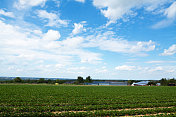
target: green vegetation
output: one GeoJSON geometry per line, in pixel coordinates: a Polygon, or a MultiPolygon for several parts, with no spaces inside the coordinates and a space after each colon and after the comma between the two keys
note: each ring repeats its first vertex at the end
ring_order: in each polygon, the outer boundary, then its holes
{"type": "Polygon", "coordinates": [[[176,79],[172,78],[174,79],[170,79],[162,78],[160,81],[161,85],[164,86],[168,86],[168,85],[172,86],[172,84],[175,86],[174,84],[176,84],[176,79]]]}
{"type": "Polygon", "coordinates": [[[0,87],[0,116],[61,116],[123,116],[144,115],[149,116],[148,114],[152,114],[150,116],[176,116],[176,87],[167,87],[169,86],[161,87],[163,86],[157,87],[139,87],[117,86],[85,86],[57,85],[59,86],[51,85],[30,85],[2,84],[0,87]]]}
{"type": "Polygon", "coordinates": [[[57,80],[49,79],[42,78],[36,79],[31,79],[33,78],[29,79],[25,79],[21,80],[23,79],[19,77],[17,77],[11,80],[6,80],[8,79],[2,80],[0,78],[0,83],[22,83],[37,84],[42,84],[40,83],[44,84],[42,83],[49,84],[56,84],[54,83],[62,84],[66,83],[67,84],[78,84],[91,83],[92,81],[91,77],[90,76],[86,77],[85,81],[82,76],[78,76],[77,79],[78,80],[65,80],[55,79],[57,80]]]}
{"type": "Polygon", "coordinates": [[[17,84],[22,83],[37,84],[53,84],[57,83],[62,84],[69,81],[70,80],[62,80],[56,79],[58,80],[46,79],[42,78],[38,79],[31,79],[33,78],[29,79],[23,79],[19,77],[17,77],[12,80],[0,80],[0,83],[19,83],[17,84]]]}
{"type": "MultiPolygon", "coordinates": [[[[113,81],[105,80],[91,80],[93,79],[89,76],[85,77],[87,78],[85,80],[82,76],[78,76],[77,79],[73,80],[75,79],[66,80],[62,79],[54,79],[50,78],[52,79],[42,78],[36,79],[30,78],[32,79],[26,79],[18,77],[15,78],[10,80],[6,78],[0,78],[0,83],[19,83],[17,84],[21,83],[36,84],[56,84],[54,83],[63,84],[68,84],[85,85],[90,84],[95,81],[102,82],[128,82],[128,85],[130,85],[134,83],[141,82],[141,80],[117,80],[113,81]]],[[[148,84],[145,85],[152,86],[176,86],[176,80],[175,78],[169,79],[163,78],[160,80],[149,80],[148,84]]]]}
{"type": "Polygon", "coordinates": [[[90,76],[86,77],[86,78],[85,82],[90,83],[92,82],[92,80],[90,76]]]}
{"type": "Polygon", "coordinates": [[[78,75],[77,82],[78,84],[83,83],[84,83],[84,81],[83,77],[79,76],[78,75]]]}
{"type": "Polygon", "coordinates": [[[23,80],[19,77],[16,77],[14,80],[15,83],[21,83],[22,81],[23,80]]]}

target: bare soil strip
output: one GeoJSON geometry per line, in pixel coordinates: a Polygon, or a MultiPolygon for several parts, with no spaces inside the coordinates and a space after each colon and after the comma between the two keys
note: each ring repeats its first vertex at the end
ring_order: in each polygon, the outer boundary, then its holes
{"type": "Polygon", "coordinates": [[[132,115],[128,116],[120,116],[123,117],[135,117],[133,116],[137,117],[150,116],[154,116],[163,114],[163,115],[167,114],[166,115],[172,114],[176,114],[176,113],[158,113],[156,114],[152,114],[140,115],[136,115],[130,116],[132,115]]]}
{"type": "MultiPolygon", "coordinates": [[[[176,106],[172,106],[170,107],[161,107],[147,108],[131,108],[123,109],[109,110],[105,110],[105,109],[101,111],[117,111],[130,110],[140,110],[141,109],[146,110],[151,109],[164,108],[171,108],[176,106]]],[[[77,113],[80,112],[95,112],[100,110],[85,111],[84,110],[82,111],[56,111],[51,113],[56,114],[57,114],[69,112],[77,113]]]]}

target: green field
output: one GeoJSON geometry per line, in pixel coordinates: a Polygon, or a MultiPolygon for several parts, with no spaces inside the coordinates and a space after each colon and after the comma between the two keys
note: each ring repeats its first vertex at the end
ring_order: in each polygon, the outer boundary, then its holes
{"type": "Polygon", "coordinates": [[[138,115],[155,116],[176,116],[176,87],[161,87],[163,86],[155,87],[141,87],[119,86],[71,86],[39,85],[22,85],[9,84],[5,85],[0,85],[0,116],[134,116],[138,115]]]}

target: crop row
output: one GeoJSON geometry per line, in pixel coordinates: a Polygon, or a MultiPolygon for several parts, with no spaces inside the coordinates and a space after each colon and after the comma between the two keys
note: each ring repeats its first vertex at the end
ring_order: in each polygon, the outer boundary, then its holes
{"type": "Polygon", "coordinates": [[[102,116],[98,113],[105,115],[109,115],[106,113],[110,113],[113,115],[125,115],[122,113],[128,113],[126,114],[133,115],[129,113],[136,113],[140,112],[145,113],[154,113],[161,112],[166,113],[171,112],[175,112],[176,98],[176,87],[130,87],[118,86],[120,87],[114,86],[110,87],[106,86],[59,86],[49,85],[51,86],[45,85],[0,85],[0,115],[9,115],[7,114],[13,115],[20,114],[24,115],[33,114],[49,114],[53,115],[53,112],[61,112],[66,111],[66,113],[58,113],[57,116],[71,116],[73,115],[78,116],[79,114],[93,115],[102,116]],[[136,110],[116,111],[112,111],[112,110],[140,108],[152,108],[155,107],[172,107],[174,108],[169,108],[165,111],[160,108],[158,112],[157,109],[150,110],[151,112],[147,110],[141,111],[143,110],[136,110]],[[75,113],[69,111],[87,111],[85,112],[80,112],[75,113]],[[91,112],[95,110],[95,113],[91,112]]]}
{"type": "Polygon", "coordinates": [[[160,107],[166,107],[175,106],[176,104],[176,103],[171,103],[167,104],[167,103],[165,104],[155,104],[157,105],[151,104],[145,104],[129,105],[87,105],[81,106],[83,105],[79,106],[60,106],[62,107],[58,106],[1,106],[0,108],[0,112],[43,112],[50,111],[48,112],[59,111],[83,111],[100,110],[112,110],[123,109],[132,108],[130,109],[137,108],[147,108],[151,107],[149,108],[160,107]]]}
{"type": "Polygon", "coordinates": [[[176,108],[174,107],[172,108],[165,108],[149,109],[144,110],[142,109],[134,110],[130,110],[114,111],[102,111],[104,110],[99,111],[95,111],[91,112],[93,111],[81,112],[66,112],[60,113],[44,112],[24,112],[18,113],[10,112],[6,113],[8,112],[2,112],[1,111],[0,116],[4,117],[2,116],[18,116],[16,115],[21,116],[56,116],[63,117],[67,116],[74,117],[79,116],[77,117],[86,116],[125,116],[129,115],[127,116],[142,115],[152,114],[163,113],[173,113],[170,115],[172,115],[176,116],[176,108]]]}

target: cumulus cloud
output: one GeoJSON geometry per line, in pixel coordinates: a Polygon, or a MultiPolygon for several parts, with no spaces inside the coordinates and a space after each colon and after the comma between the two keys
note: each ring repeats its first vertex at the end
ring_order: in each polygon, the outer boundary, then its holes
{"type": "MultiPolygon", "coordinates": [[[[82,37],[73,37],[67,38],[64,40],[60,40],[61,35],[60,35],[59,31],[53,30],[49,30],[45,33],[39,30],[26,30],[17,26],[12,26],[14,25],[7,24],[2,21],[0,21],[0,50],[1,58],[0,56],[1,63],[8,64],[19,65],[21,66],[25,65],[29,65],[29,63],[37,63],[37,61],[42,61],[46,62],[46,61],[58,64],[72,64],[73,61],[77,61],[89,63],[96,63],[96,61],[101,61],[100,54],[88,51],[86,51],[79,45],[82,45],[83,39],[82,37]]],[[[42,63],[45,64],[47,63],[42,63]]]]}
{"type": "Polygon", "coordinates": [[[19,1],[15,2],[14,6],[19,9],[23,9],[36,6],[40,5],[44,6],[46,1],[48,0],[17,0],[19,1]]]}
{"type": "Polygon", "coordinates": [[[127,18],[130,16],[132,16],[136,15],[137,11],[137,9],[141,9],[142,8],[147,11],[150,12],[152,12],[156,10],[161,8],[161,6],[172,1],[164,0],[149,0],[151,1],[145,0],[114,0],[93,0],[93,5],[99,9],[103,15],[109,19],[109,23],[107,24],[114,23],[117,21],[117,20],[127,18]]]}
{"type": "Polygon", "coordinates": [[[81,33],[82,31],[86,31],[86,30],[83,25],[84,24],[78,23],[74,23],[74,28],[72,32],[73,36],[74,35],[81,33]]]}
{"type": "Polygon", "coordinates": [[[86,1],[84,0],[75,0],[75,1],[83,3],[86,1]]]}
{"type": "Polygon", "coordinates": [[[105,50],[116,52],[123,53],[134,53],[151,51],[155,49],[155,45],[154,44],[151,40],[148,42],[130,42],[126,40],[120,40],[116,39],[118,40],[109,40],[101,41],[99,44],[100,49],[105,50]]]}
{"type": "Polygon", "coordinates": [[[80,48],[84,40],[83,37],[76,36],[78,37],[69,37],[66,39],[62,41],[63,46],[66,47],[79,48],[80,48]]]}
{"type": "Polygon", "coordinates": [[[107,32],[98,34],[99,35],[87,37],[88,42],[84,45],[82,46],[93,47],[98,47],[102,50],[104,50],[120,53],[128,53],[142,55],[146,55],[145,52],[152,51],[155,49],[155,43],[152,41],[151,40],[147,41],[128,41],[124,39],[119,38],[114,35],[114,32],[110,31],[107,32]]]}
{"type": "Polygon", "coordinates": [[[165,56],[174,55],[176,52],[176,44],[175,44],[171,46],[167,49],[164,49],[164,52],[160,54],[163,56],[165,56]]]}
{"type": "Polygon", "coordinates": [[[53,40],[54,41],[60,38],[61,36],[59,32],[58,31],[50,30],[45,34],[44,33],[43,39],[46,40],[50,40],[48,41],[53,40]]]}
{"type": "Polygon", "coordinates": [[[13,18],[15,17],[13,13],[14,12],[7,12],[2,9],[0,9],[0,15],[2,15],[13,18]]]}
{"type": "Polygon", "coordinates": [[[69,21],[63,20],[62,21],[58,15],[54,13],[50,13],[45,10],[38,10],[37,13],[38,17],[42,18],[43,19],[47,19],[48,20],[48,24],[45,26],[56,26],[57,27],[61,25],[66,26],[67,26],[68,22],[69,21]]]}
{"type": "Polygon", "coordinates": [[[115,67],[115,69],[121,71],[119,70],[126,71],[130,71],[135,70],[136,67],[134,66],[122,65],[123,66],[119,66],[115,67]]]}
{"type": "MultiPolygon", "coordinates": [[[[38,61],[44,61],[40,64],[46,64],[45,61],[52,62],[52,63],[65,65],[74,63],[74,61],[79,61],[82,63],[89,63],[93,64],[100,63],[102,60],[102,55],[98,53],[87,50],[87,48],[95,47],[99,47],[102,50],[106,50],[115,52],[126,53],[137,53],[143,51],[150,51],[154,49],[153,47],[153,43],[152,41],[146,42],[130,42],[126,40],[118,39],[111,37],[113,34],[114,36],[113,32],[108,32],[94,36],[94,35],[86,37],[82,37],[78,36],[68,37],[65,39],[60,39],[61,35],[60,35],[59,31],[53,30],[49,30],[45,33],[44,33],[40,30],[35,30],[25,29],[20,27],[7,24],[2,21],[0,21],[0,52],[1,56],[0,58],[1,64],[10,64],[23,66],[29,66],[29,63],[39,64],[38,61]],[[136,47],[139,46],[138,48],[136,47]]],[[[38,69],[40,68],[34,67],[38,69]]]]}

